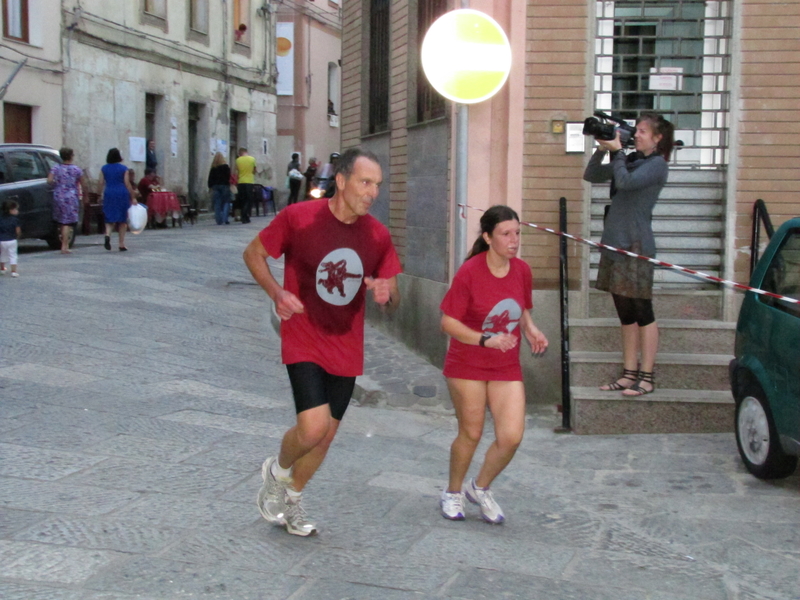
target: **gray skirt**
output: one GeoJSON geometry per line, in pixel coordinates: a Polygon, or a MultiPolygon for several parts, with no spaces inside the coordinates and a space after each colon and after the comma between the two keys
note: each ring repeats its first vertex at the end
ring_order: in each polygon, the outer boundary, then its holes
{"type": "MultiPolygon", "coordinates": [[[[654,264],[644,260],[630,257],[607,250],[601,250],[601,254],[596,285],[596,289],[631,298],[652,299],[652,293],[654,273],[654,264]]],[[[641,245],[635,242],[629,251],[641,255],[641,245]]]]}

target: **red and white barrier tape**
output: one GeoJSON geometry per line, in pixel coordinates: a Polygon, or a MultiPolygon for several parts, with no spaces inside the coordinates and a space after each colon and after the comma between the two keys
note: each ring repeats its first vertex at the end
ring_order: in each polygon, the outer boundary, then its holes
{"type": "MultiPolygon", "coordinates": [[[[521,222],[521,224],[556,235],[560,236],[598,248],[604,249],[634,258],[645,260],[658,266],[689,274],[720,284],[766,296],[794,304],[800,304],[800,300],[795,298],[780,295],[739,283],[721,278],[684,267],[657,260],[653,258],[636,254],[622,249],[585,239],[574,235],[538,225],[528,222],[521,222]]],[[[458,204],[462,207],[484,212],[487,210],[469,205],[458,204]]]]}

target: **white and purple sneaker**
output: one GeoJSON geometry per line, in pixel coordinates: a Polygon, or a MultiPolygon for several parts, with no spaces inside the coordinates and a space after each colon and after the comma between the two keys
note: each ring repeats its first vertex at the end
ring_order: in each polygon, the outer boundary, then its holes
{"type": "Polygon", "coordinates": [[[466,498],[472,503],[479,505],[484,520],[489,523],[496,524],[500,524],[505,520],[504,515],[502,510],[495,500],[489,487],[485,488],[480,488],[475,485],[475,479],[472,477],[467,486],[465,492],[466,498]]]}
{"type": "Polygon", "coordinates": [[[464,502],[464,492],[458,492],[452,493],[444,490],[441,495],[440,503],[442,515],[445,519],[461,521],[465,519],[464,502]]]}

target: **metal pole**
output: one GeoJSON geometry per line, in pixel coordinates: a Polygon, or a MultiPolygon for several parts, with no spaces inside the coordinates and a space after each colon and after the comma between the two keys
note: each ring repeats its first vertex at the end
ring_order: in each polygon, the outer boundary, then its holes
{"type": "MultiPolygon", "coordinates": [[[[570,382],[569,342],[568,295],[568,273],[567,250],[567,238],[560,235],[560,293],[561,315],[561,333],[562,343],[561,356],[562,398],[562,427],[556,431],[567,432],[571,431],[571,405],[570,382]]],[[[567,221],[566,198],[562,196],[559,201],[559,229],[562,233],[567,230],[567,221]]]]}
{"type": "MultiPolygon", "coordinates": [[[[455,166],[456,175],[455,180],[455,207],[453,225],[454,223],[454,247],[453,252],[455,273],[466,258],[466,248],[467,222],[466,218],[467,190],[468,129],[468,104],[457,104],[456,111],[456,135],[455,143],[456,147],[455,166]]],[[[460,0],[460,8],[469,8],[469,0],[460,0]]]]}
{"type": "Polygon", "coordinates": [[[6,95],[7,90],[11,83],[18,73],[23,67],[27,62],[28,58],[24,58],[21,62],[17,64],[12,72],[4,84],[0,88],[0,101],[6,95]]]}
{"type": "Polygon", "coordinates": [[[459,268],[466,256],[466,242],[467,224],[466,217],[467,191],[468,128],[468,105],[458,103],[457,108],[456,122],[455,191],[454,234],[454,259],[455,271],[459,268]]]}

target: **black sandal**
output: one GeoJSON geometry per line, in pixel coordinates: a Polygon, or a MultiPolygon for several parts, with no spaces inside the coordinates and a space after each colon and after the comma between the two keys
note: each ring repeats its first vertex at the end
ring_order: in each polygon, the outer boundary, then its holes
{"type": "Polygon", "coordinates": [[[655,391],[655,385],[653,372],[639,371],[639,376],[637,382],[632,386],[628,390],[634,393],[626,393],[623,390],[623,395],[626,396],[633,397],[645,395],[655,391]],[[648,383],[652,386],[649,390],[642,387],[640,383],[648,383]]]}
{"type": "Polygon", "coordinates": [[[600,391],[617,391],[631,389],[638,383],[640,371],[634,370],[624,369],[622,376],[618,378],[618,380],[600,387],[600,391]],[[617,382],[622,379],[627,379],[635,382],[631,387],[625,387],[617,382]]]}

